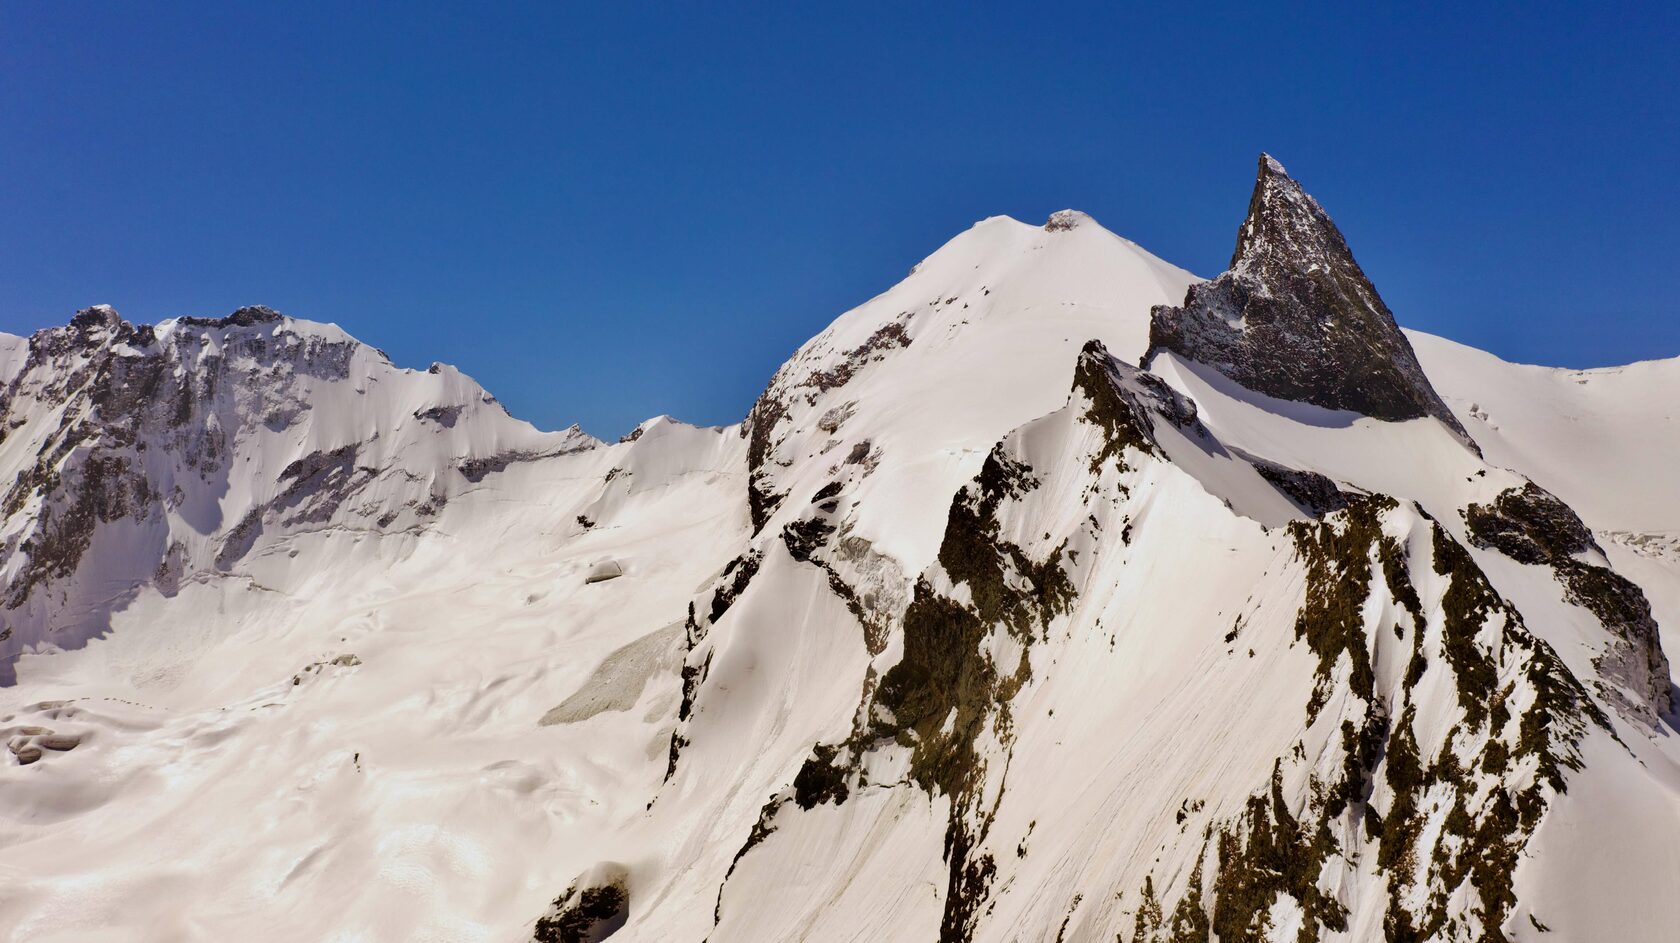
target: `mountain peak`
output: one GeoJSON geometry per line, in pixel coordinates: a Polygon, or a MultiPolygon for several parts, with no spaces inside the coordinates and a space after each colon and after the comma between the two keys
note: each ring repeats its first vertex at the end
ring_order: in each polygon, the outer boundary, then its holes
{"type": "Polygon", "coordinates": [[[1162,350],[1212,368],[1251,390],[1281,399],[1356,412],[1390,422],[1433,416],[1472,446],[1468,436],[1426,378],[1411,346],[1326,211],[1270,155],[1262,153],[1246,219],[1241,226],[1229,269],[1211,281],[1191,286],[1181,307],[1159,306],[1152,311],[1147,363],[1162,350]]]}
{"type": "Polygon", "coordinates": [[[71,327],[84,330],[96,328],[112,328],[124,323],[115,308],[107,304],[98,304],[79,310],[71,320],[71,327]]]}
{"type": "Polygon", "coordinates": [[[1321,205],[1290,176],[1282,164],[1268,154],[1261,153],[1247,215],[1241,228],[1229,267],[1234,270],[1262,263],[1269,257],[1286,257],[1298,266],[1336,264],[1365,280],[1339,230],[1321,205]]]}

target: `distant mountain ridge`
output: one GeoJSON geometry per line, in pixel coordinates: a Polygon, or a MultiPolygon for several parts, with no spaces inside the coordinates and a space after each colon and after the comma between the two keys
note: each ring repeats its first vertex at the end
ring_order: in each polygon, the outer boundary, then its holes
{"type": "Polygon", "coordinates": [[[40,641],[71,648],[104,630],[107,617],[146,586],[172,596],[183,580],[230,571],[265,530],[355,526],[385,532],[424,528],[450,494],[449,466],[496,460],[497,456],[590,447],[595,441],[575,430],[548,436],[506,416],[493,398],[450,367],[424,374],[397,369],[380,353],[330,326],[289,319],[263,306],[242,308],[225,318],[179,318],[157,326],[129,324],[108,306],[80,311],[67,327],[41,331],[27,340],[27,353],[0,397],[1,448],[21,466],[4,494],[6,563],[0,567],[7,639],[0,647],[8,668],[17,652],[40,641]],[[352,428],[349,416],[333,415],[368,397],[381,402],[378,428],[352,428]],[[390,415],[408,399],[415,405],[406,415],[390,415]]]}

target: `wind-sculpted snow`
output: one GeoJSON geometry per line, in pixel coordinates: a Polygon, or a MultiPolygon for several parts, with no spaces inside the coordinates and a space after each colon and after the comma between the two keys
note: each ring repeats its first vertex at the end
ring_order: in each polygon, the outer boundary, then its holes
{"type": "Polygon", "coordinates": [[[1680,759],[1662,630],[1680,610],[1663,363],[1584,373],[1525,368],[1415,334],[1427,379],[1322,209],[1265,162],[1232,272],[1204,284],[1069,209],[1034,227],[1001,217],[980,222],[794,352],[738,426],[707,430],[657,416],[609,445],[577,431],[538,433],[450,367],[408,372],[336,329],[256,309],[134,327],[102,307],[27,340],[0,337],[1,649],[19,677],[0,689],[1,863],[0,936],[27,939],[1246,941],[1668,940],[1680,919],[1672,888],[1680,839],[1680,759]],[[1207,330],[1150,349],[1151,314],[1207,330]],[[1261,346],[1248,334],[1273,314],[1289,345],[1261,346]],[[1242,288],[1245,306],[1198,304],[1242,288]]]}

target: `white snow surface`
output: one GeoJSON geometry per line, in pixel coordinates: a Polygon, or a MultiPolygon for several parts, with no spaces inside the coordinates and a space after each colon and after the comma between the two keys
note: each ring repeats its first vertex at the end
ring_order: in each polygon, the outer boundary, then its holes
{"type": "MultiPolygon", "coordinates": [[[[1483,451],[1479,457],[1434,419],[1391,423],[1263,398],[1168,354],[1148,374],[1113,367],[1117,389],[1161,405],[1173,389],[1193,404],[1199,427],[1154,420],[1155,452],[1108,457],[1073,377],[1088,340],[1130,365],[1146,350],[1150,307],[1178,303],[1196,278],[1076,213],[1050,229],[995,216],[956,236],[891,289],[839,317],[778,370],[765,397],[780,407],[757,469],[775,505],[756,529],[749,506],[754,423],[709,430],[659,416],[617,444],[520,423],[453,367],[404,371],[332,325],[156,326],[177,377],[220,355],[235,366],[200,405],[227,437],[213,474],[187,461],[199,440],[158,439],[131,455],[157,493],[154,512],[100,525],[73,575],[52,579],[6,618],[18,680],[0,689],[0,734],[80,738],[27,764],[0,754],[0,938],[31,941],[174,940],[508,941],[531,938],[535,920],[581,876],[623,874],[629,917],[613,940],[937,940],[951,897],[945,845],[957,797],[916,787],[911,749],[888,741],[865,751],[845,802],[790,803],[815,744],[842,744],[886,708],[872,692],[907,651],[901,624],[917,586],[978,605],[940,562],[953,500],[996,453],[1029,467],[1035,486],[999,504],[1000,535],[1037,561],[1059,548],[1077,596],[1028,643],[999,628],[979,643],[1001,673],[1031,667],[1002,724],[978,733],[995,874],[974,940],[1131,940],[1146,876],[1169,914],[1197,868],[1202,831],[1234,820],[1275,775],[1302,815],[1310,776],[1341,768],[1339,718],[1358,714],[1345,657],[1319,720],[1303,717],[1317,658],[1295,633],[1307,577],[1288,526],[1311,517],[1259,474],[1257,461],[1318,473],[1344,488],[1397,498],[1382,527],[1411,553],[1427,618],[1418,647],[1438,651],[1445,583],[1429,569],[1431,526],[1465,540],[1463,509],[1533,479],[1579,512],[1617,570],[1643,587],[1671,645],[1680,647],[1680,359],[1581,372],[1523,366],[1426,334],[1409,335],[1430,378],[1483,451]],[[284,469],[353,446],[353,490],[296,514],[284,469]],[[800,560],[782,531],[815,520],[834,528],[824,550],[800,560]],[[346,350],[343,374],[311,373],[302,350],[346,350]],[[755,554],[756,571],[714,619],[714,603],[755,554]],[[250,514],[263,522],[241,554],[223,552],[250,514]],[[257,334],[293,353],[248,355],[257,334]]],[[[1605,702],[1609,729],[1592,728],[1521,858],[1504,932],[1510,940],[1660,939],[1680,922],[1680,737],[1624,717],[1605,702]]],[[[1593,615],[1569,602],[1548,569],[1473,550],[1489,581],[1589,690],[1612,639],[1593,615]]],[[[0,440],[0,483],[17,479],[88,405],[50,382],[92,354],[32,369],[28,342],[0,334],[0,377],[17,423],[0,440]]],[[[1317,880],[1348,912],[1337,940],[1381,939],[1388,886],[1369,844],[1317,880]]],[[[1383,591],[1361,610],[1379,690],[1399,691],[1413,640],[1398,641],[1405,607],[1383,591]]],[[[1414,690],[1420,744],[1450,743],[1464,713],[1442,660],[1414,690]]],[[[1270,939],[1294,939],[1305,912],[1285,895],[1270,905],[1270,939]]],[[[1470,938],[1477,898],[1465,885],[1441,939],[1470,938]]],[[[40,521],[34,497],[0,521],[0,538],[19,539],[40,521]]],[[[1519,703],[1530,694],[1513,655],[1501,668],[1519,703]]],[[[0,574],[20,573],[30,560],[14,548],[0,574]]],[[[146,352],[127,341],[104,347],[121,359],[146,352]]]]}
{"type": "Polygon", "coordinates": [[[22,368],[28,355],[28,344],[26,338],[0,333],[0,384],[8,384],[22,368]]]}
{"type": "Polygon", "coordinates": [[[1680,358],[1643,361],[1616,367],[1576,370],[1508,363],[1484,351],[1419,332],[1408,332],[1418,356],[1438,389],[1492,462],[1520,470],[1566,501],[1597,530],[1674,535],[1680,531],[1680,358]]]}

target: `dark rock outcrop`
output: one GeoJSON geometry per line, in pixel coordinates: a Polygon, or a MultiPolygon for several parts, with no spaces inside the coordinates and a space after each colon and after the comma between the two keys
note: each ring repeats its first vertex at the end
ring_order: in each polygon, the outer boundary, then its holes
{"type": "Polygon", "coordinates": [[[584,873],[554,901],[547,913],[536,922],[532,937],[534,943],[595,943],[611,936],[627,923],[630,898],[627,873],[623,867],[614,863],[603,863],[584,873]]]}
{"type": "Polygon", "coordinates": [[[1520,488],[1512,488],[1500,493],[1492,505],[1472,504],[1465,511],[1467,529],[1474,545],[1497,550],[1519,563],[1556,565],[1578,554],[1601,551],[1589,530],[1573,510],[1549,492],[1530,482],[1520,488]]]}
{"type": "Polygon", "coordinates": [[[1090,218],[1087,214],[1080,211],[1069,209],[1064,209],[1051,214],[1043,226],[1044,230],[1051,232],[1071,231],[1090,218]]]}
{"type": "Polygon", "coordinates": [[[1410,345],[1328,215],[1270,156],[1262,154],[1251,202],[1228,270],[1209,282],[1192,285],[1181,307],[1158,306],[1152,311],[1150,339],[1145,365],[1163,350],[1212,368],[1248,389],[1277,398],[1394,421],[1434,416],[1469,443],[1469,437],[1426,378],[1410,345]]]}

